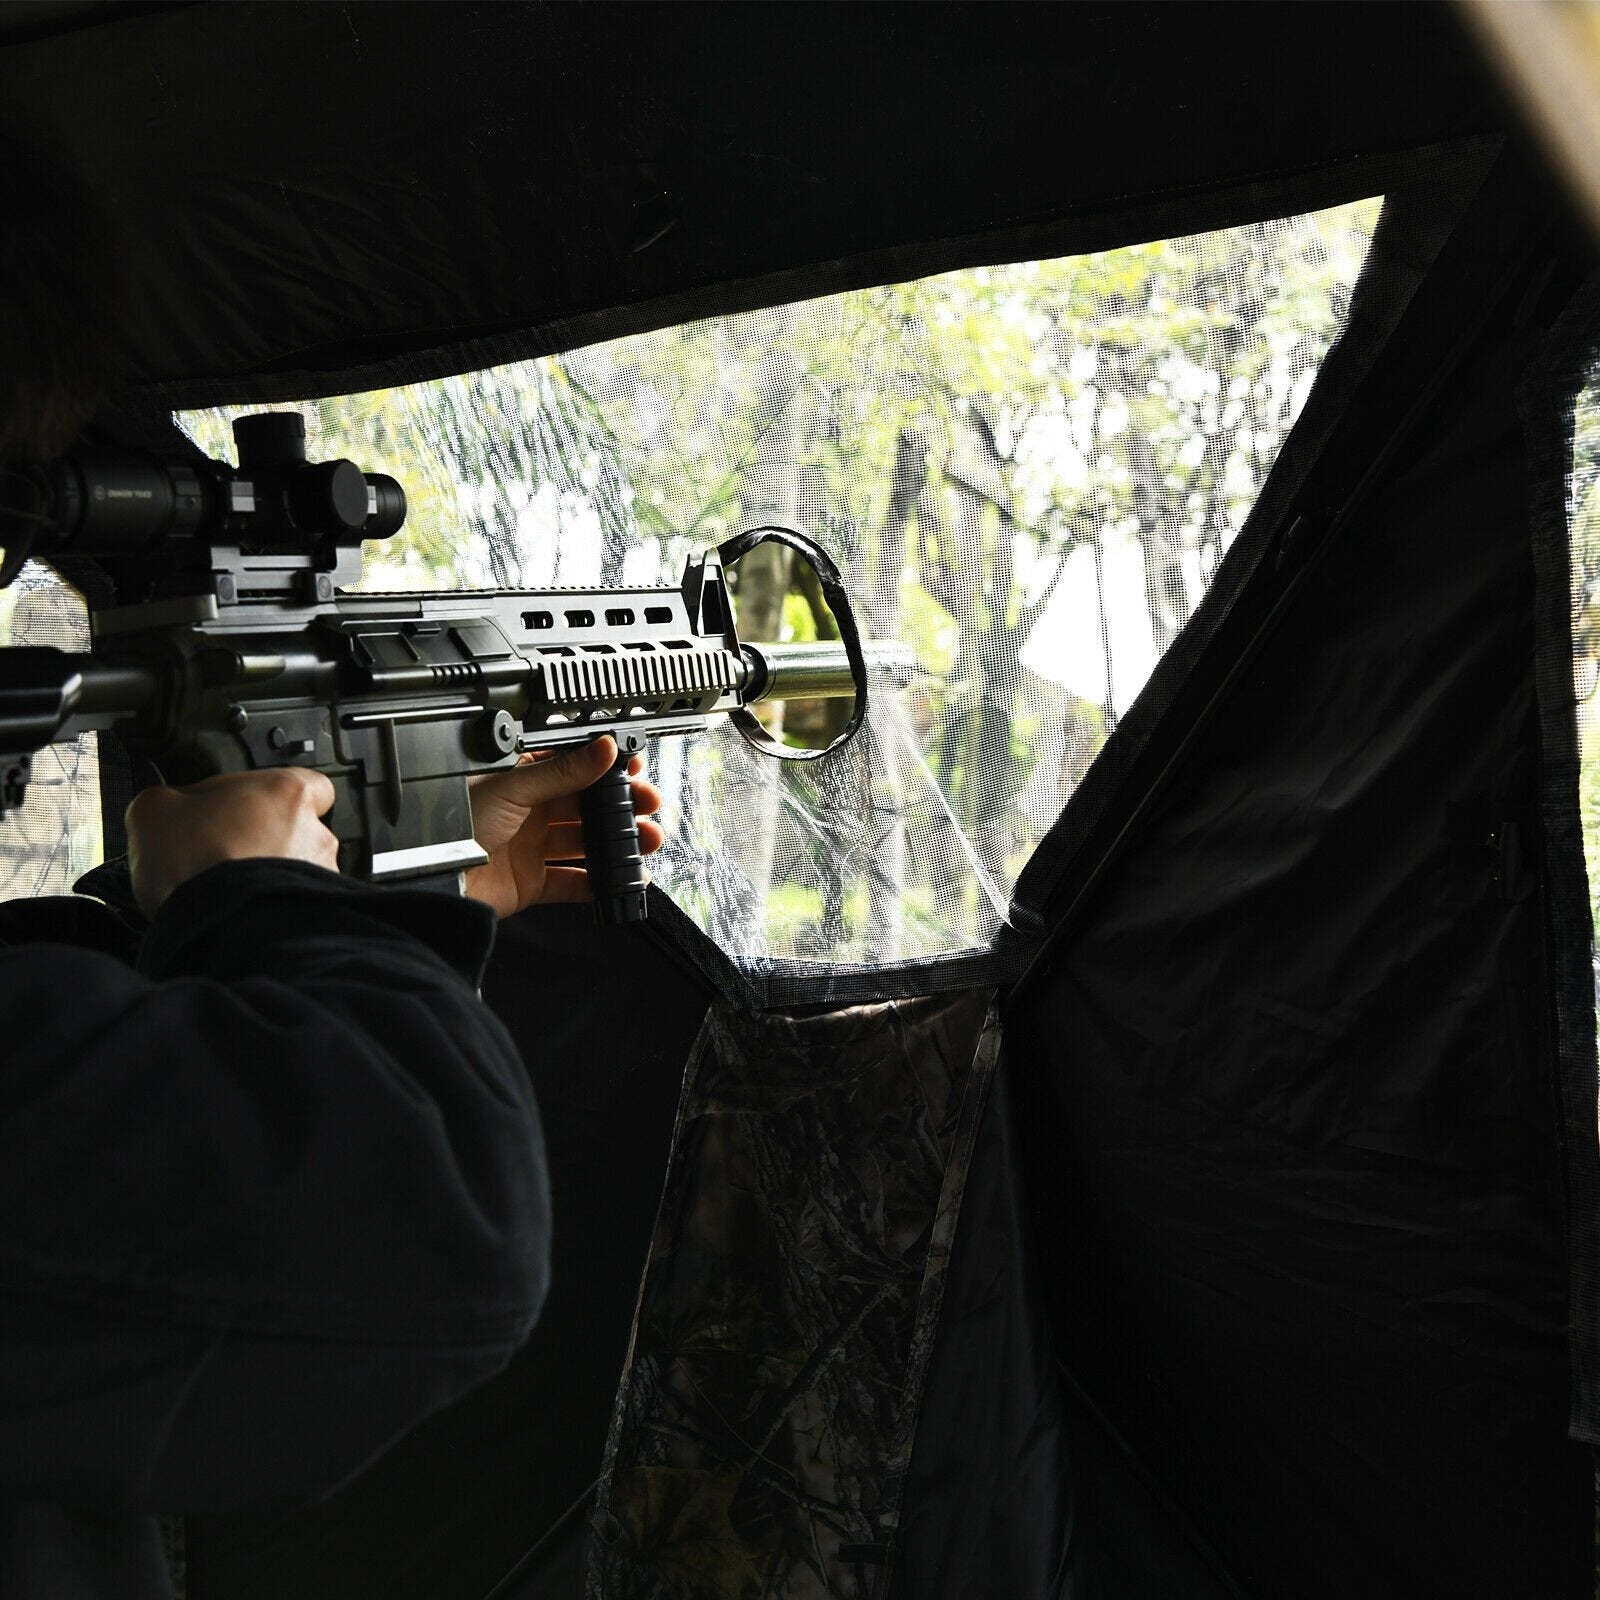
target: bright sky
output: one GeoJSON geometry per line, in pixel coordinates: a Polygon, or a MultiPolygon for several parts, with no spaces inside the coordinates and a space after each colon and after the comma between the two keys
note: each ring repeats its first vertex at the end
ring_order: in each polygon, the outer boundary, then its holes
{"type": "MultiPolygon", "coordinates": [[[[1102,624],[1094,551],[1083,545],[1068,558],[1066,572],[1019,657],[1022,664],[1036,674],[1099,706],[1105,704],[1106,667],[1102,641],[1102,624]]],[[[1108,530],[1104,536],[1105,632],[1109,634],[1112,659],[1113,705],[1119,719],[1126,711],[1152,671],[1157,658],[1145,593],[1144,550],[1136,537],[1108,530]]]]}

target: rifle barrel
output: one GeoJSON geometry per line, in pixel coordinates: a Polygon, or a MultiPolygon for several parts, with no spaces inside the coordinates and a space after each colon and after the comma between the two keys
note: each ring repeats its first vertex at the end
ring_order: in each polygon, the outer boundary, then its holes
{"type": "MultiPolygon", "coordinates": [[[[742,645],[748,659],[753,657],[753,687],[750,700],[781,700],[811,698],[853,698],[855,690],[844,645],[837,642],[819,641],[802,643],[742,645]]],[[[863,651],[869,671],[887,668],[901,685],[909,680],[915,663],[909,646],[891,642],[869,642],[863,651]]]]}

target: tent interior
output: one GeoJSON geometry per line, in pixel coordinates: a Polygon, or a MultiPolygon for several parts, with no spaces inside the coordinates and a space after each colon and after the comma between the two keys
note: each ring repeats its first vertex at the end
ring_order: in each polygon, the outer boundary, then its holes
{"type": "MultiPolygon", "coordinates": [[[[407,484],[409,528],[370,558],[379,587],[673,583],[687,555],[760,522],[803,526],[834,555],[870,634],[912,647],[913,674],[877,668],[856,738],[818,761],[768,762],[733,735],[659,743],[651,767],[671,801],[646,925],[600,929],[577,907],[535,909],[503,925],[484,992],[522,1046],[546,1124],[557,1222],[551,1296],[535,1333],[504,1375],[431,1419],[324,1504],[191,1513],[172,1556],[188,1600],[823,1597],[845,1600],[1257,1600],[1593,1593],[1600,1370],[1592,832],[1600,789],[1584,758],[1600,636],[1600,307],[1593,239],[1453,8],[1428,4],[692,5],[11,4],[0,19],[0,98],[58,146],[106,208],[125,296],[119,390],[100,437],[224,455],[233,417],[300,409],[315,447],[407,484]]],[[[106,739],[73,751],[0,858],[12,894],[52,891],[121,843],[119,816],[139,775],[106,739]]],[[[36,563],[0,610],[0,644],[86,638],[77,594],[36,563]]],[[[741,607],[794,637],[829,636],[801,576],[781,563],[740,578],[741,607]]],[[[80,561],[61,570],[91,601],[118,577],[80,561]]]]}

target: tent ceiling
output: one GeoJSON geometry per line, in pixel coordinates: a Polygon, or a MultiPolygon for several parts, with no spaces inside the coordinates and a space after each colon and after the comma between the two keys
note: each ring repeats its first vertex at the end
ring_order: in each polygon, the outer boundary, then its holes
{"type": "Polygon", "coordinates": [[[128,371],[136,383],[186,385],[185,397],[261,399],[291,380],[333,390],[363,364],[432,351],[437,370],[475,338],[533,328],[546,349],[718,309],[906,274],[936,244],[1227,189],[1492,127],[1499,116],[1451,11],[1434,5],[654,6],[207,3],[159,7],[23,6],[0,39],[0,97],[50,131],[108,202],[140,307],[128,371]]]}

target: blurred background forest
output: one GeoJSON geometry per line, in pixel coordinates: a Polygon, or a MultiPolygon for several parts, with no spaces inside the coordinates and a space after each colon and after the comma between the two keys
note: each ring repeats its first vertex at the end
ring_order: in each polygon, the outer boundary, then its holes
{"type": "MultiPolygon", "coordinates": [[[[775,521],[809,530],[838,560],[869,636],[909,643],[919,666],[913,680],[875,683],[876,708],[851,761],[756,764],[731,735],[657,751],[672,843],[656,871],[663,886],[735,956],[880,963],[972,948],[993,936],[1021,867],[1200,600],[1238,532],[1346,316],[1382,202],[1376,199],[1320,213],[1076,257],[977,268],[671,328],[555,356],[377,392],[304,401],[312,458],[344,456],[402,479],[411,505],[405,530],[367,553],[366,589],[677,583],[687,556],[746,527],[775,521]]],[[[830,637],[832,620],[787,553],[760,550],[737,573],[740,632],[750,639],[830,637]]],[[[70,799],[92,753],[70,756],[59,787],[32,799],[30,865],[13,849],[11,872],[37,875],[40,850],[55,846],[52,875],[79,870],[94,846],[70,799]]],[[[1,600],[0,622],[17,639],[64,623],[44,572],[1,600]]],[[[180,422],[210,455],[231,458],[233,407],[182,414],[180,422]]],[[[825,742],[842,707],[789,707],[786,738],[825,742]]]]}
{"type": "MultiPolygon", "coordinates": [[[[659,754],[673,843],[657,875],[735,955],[880,962],[968,948],[992,936],[1020,868],[1195,607],[1242,524],[1347,312],[1381,204],[1376,199],[1322,213],[1078,257],[978,268],[693,324],[444,380],[306,403],[313,455],[343,455],[399,475],[412,503],[406,531],[369,555],[364,588],[676,583],[687,556],[746,527],[773,522],[806,528],[832,549],[871,636],[908,642],[921,669],[911,684],[881,683],[866,767],[832,788],[808,771],[750,769],[727,740],[659,754]]],[[[758,551],[737,573],[740,631],[750,639],[829,637],[832,622],[786,552],[758,551]]],[[[234,407],[181,418],[208,453],[229,455],[234,407]]],[[[791,708],[787,736],[823,740],[843,708],[791,708]]]]}

